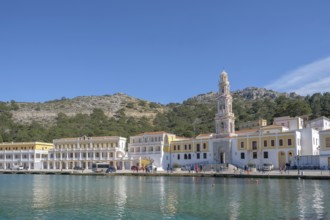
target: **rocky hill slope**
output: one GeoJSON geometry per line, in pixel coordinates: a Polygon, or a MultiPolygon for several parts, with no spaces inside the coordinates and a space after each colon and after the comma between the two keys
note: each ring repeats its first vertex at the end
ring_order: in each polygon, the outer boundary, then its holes
{"type": "MultiPolygon", "coordinates": [[[[301,98],[303,97],[295,93],[282,93],[275,91],[262,88],[250,87],[248,87],[242,90],[233,91],[232,93],[234,100],[239,99],[244,101],[248,101],[260,99],[268,99],[273,100],[280,96],[283,96],[295,99],[296,98],[301,98]]],[[[212,104],[216,102],[216,99],[217,93],[213,92],[209,92],[211,93],[201,94],[196,96],[189,99],[187,100],[194,100],[202,104],[212,104]]]]}
{"type": "MultiPolygon", "coordinates": [[[[155,118],[156,114],[165,112],[169,110],[169,106],[147,101],[132,97],[122,93],[117,93],[113,95],[95,96],[82,96],[71,99],[62,98],[61,100],[54,100],[41,103],[19,102],[15,103],[19,107],[11,111],[14,121],[24,124],[34,121],[40,122],[45,125],[53,123],[59,113],[63,113],[69,116],[74,116],[77,114],[91,114],[94,108],[98,108],[103,110],[106,116],[113,118],[118,111],[124,111],[125,115],[137,118],[145,117],[151,120],[155,118]]],[[[294,98],[300,97],[294,93],[288,94],[260,88],[250,87],[242,90],[234,91],[233,94],[234,99],[248,100],[265,99],[265,98],[274,99],[282,95],[294,98]]],[[[216,102],[216,92],[210,92],[210,93],[198,95],[187,100],[187,101],[192,100],[196,101],[201,104],[212,104],[216,102]]]]}
{"type": "Polygon", "coordinates": [[[122,93],[117,93],[113,95],[97,96],[82,96],[71,99],[62,98],[61,100],[55,100],[42,103],[33,103],[25,102],[23,103],[17,102],[18,109],[11,111],[14,121],[25,124],[33,121],[42,122],[42,124],[52,123],[60,112],[70,116],[74,116],[77,114],[91,114],[94,108],[98,108],[103,110],[106,116],[113,117],[119,110],[123,110],[127,116],[138,117],[136,118],[146,117],[151,119],[154,118],[157,113],[166,111],[167,107],[153,102],[150,102],[132,97],[122,93]]]}

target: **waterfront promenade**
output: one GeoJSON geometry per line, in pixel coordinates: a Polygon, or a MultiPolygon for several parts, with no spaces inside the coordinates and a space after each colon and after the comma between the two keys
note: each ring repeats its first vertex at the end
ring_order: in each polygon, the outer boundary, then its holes
{"type": "Polygon", "coordinates": [[[90,170],[0,170],[0,174],[19,174],[42,175],[92,175],[99,176],[97,175],[122,176],[182,176],[209,177],[213,177],[236,178],[268,178],[293,179],[297,178],[302,179],[321,179],[330,180],[330,170],[300,170],[298,175],[298,170],[290,170],[285,172],[277,170],[266,172],[252,172],[234,171],[230,170],[217,172],[210,171],[196,172],[191,172],[178,170],[171,172],[163,171],[149,172],[139,171],[139,172],[128,170],[119,170],[113,173],[96,173],[90,170]]]}

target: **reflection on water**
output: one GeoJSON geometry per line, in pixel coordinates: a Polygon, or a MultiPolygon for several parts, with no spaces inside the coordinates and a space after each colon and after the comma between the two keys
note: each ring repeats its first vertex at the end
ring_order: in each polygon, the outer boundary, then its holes
{"type": "MultiPolygon", "coordinates": [[[[117,217],[119,218],[123,218],[125,213],[125,209],[127,201],[126,183],[126,179],[124,178],[118,178],[113,180],[115,181],[114,185],[114,191],[113,191],[115,203],[115,208],[117,211],[117,217]]],[[[109,194],[111,195],[110,192],[109,194]]]]}
{"type": "Polygon", "coordinates": [[[327,212],[330,201],[328,196],[330,192],[328,181],[305,180],[247,179],[184,177],[136,177],[114,176],[66,176],[56,175],[52,176],[42,175],[0,175],[0,219],[146,219],[249,219],[326,219],[330,217],[327,212]]]}
{"type": "Polygon", "coordinates": [[[318,219],[322,219],[323,217],[324,210],[324,206],[323,197],[324,195],[320,189],[320,185],[319,182],[313,182],[313,192],[314,190],[313,197],[313,201],[312,206],[316,214],[318,219]]]}
{"type": "Polygon", "coordinates": [[[45,208],[49,206],[49,200],[48,202],[49,196],[49,186],[47,186],[49,182],[49,181],[46,180],[48,179],[41,176],[37,175],[32,179],[32,189],[33,197],[31,203],[32,208],[37,209],[41,209],[45,208]]]}

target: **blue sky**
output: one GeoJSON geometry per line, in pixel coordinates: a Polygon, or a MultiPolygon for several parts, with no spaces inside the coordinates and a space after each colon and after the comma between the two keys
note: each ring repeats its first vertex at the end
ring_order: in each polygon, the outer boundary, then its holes
{"type": "Polygon", "coordinates": [[[1,0],[0,5],[0,101],[18,101],[41,102],[65,97],[70,98],[86,95],[102,95],[120,92],[139,98],[160,103],[180,102],[192,96],[217,90],[219,75],[223,68],[228,72],[232,91],[253,86],[289,92],[295,91],[303,95],[310,93],[330,91],[330,1],[324,0],[315,1],[287,0],[266,1],[262,0],[237,1],[153,0],[146,1],[142,0],[100,0],[96,1],[74,0],[39,1],[33,0],[1,0]]]}

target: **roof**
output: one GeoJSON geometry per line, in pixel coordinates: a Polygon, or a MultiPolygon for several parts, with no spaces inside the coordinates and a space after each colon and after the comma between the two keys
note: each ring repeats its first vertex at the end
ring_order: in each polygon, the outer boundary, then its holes
{"type": "Polygon", "coordinates": [[[322,116],[315,119],[311,120],[310,120],[306,123],[310,123],[315,121],[322,120],[322,119],[330,121],[330,119],[324,116],[322,116]]]}
{"type": "Polygon", "coordinates": [[[189,140],[193,140],[193,138],[184,137],[180,137],[176,136],[175,140],[173,140],[174,142],[177,141],[182,141],[189,140]]]}
{"type": "Polygon", "coordinates": [[[213,133],[207,133],[205,134],[198,134],[200,135],[196,136],[196,139],[203,138],[208,138],[212,137],[213,133]]]}
{"type": "MultiPolygon", "coordinates": [[[[146,132],[135,135],[133,136],[140,136],[147,135],[151,135],[166,134],[171,134],[164,131],[156,131],[154,132],[146,132]]],[[[172,133],[171,135],[173,135],[172,133]]]]}
{"type": "Polygon", "coordinates": [[[285,126],[277,125],[268,125],[270,126],[266,126],[259,128],[263,130],[270,129],[281,128],[285,127],[286,128],[285,126]]]}
{"type": "Polygon", "coordinates": [[[251,133],[255,133],[260,129],[255,128],[257,129],[247,129],[239,130],[235,131],[236,134],[240,134],[251,133]]]}
{"type": "Polygon", "coordinates": [[[2,142],[4,143],[0,143],[0,145],[4,145],[2,146],[9,145],[53,145],[52,143],[40,142],[2,142]]]}
{"type": "Polygon", "coordinates": [[[84,140],[97,140],[103,139],[116,138],[121,138],[118,136],[97,136],[93,137],[83,136],[81,137],[74,137],[66,138],[54,139],[54,141],[58,141],[60,140],[65,141],[63,140],[68,141],[84,140]],[[85,137],[85,139],[83,138],[85,137]]]}
{"type": "Polygon", "coordinates": [[[326,129],[326,130],[319,131],[319,133],[323,133],[330,132],[330,129],[326,129]]]}

